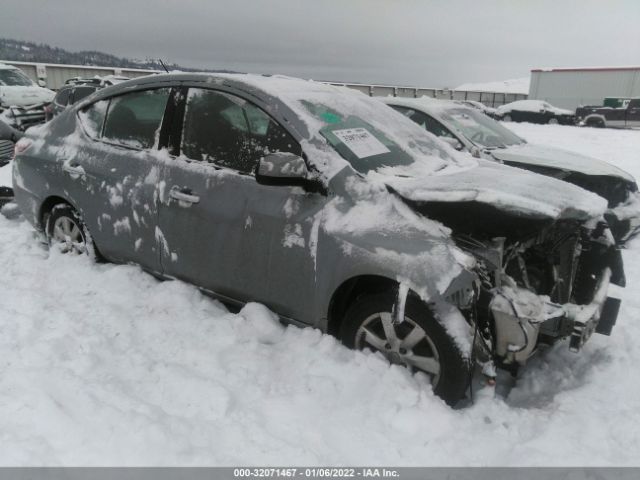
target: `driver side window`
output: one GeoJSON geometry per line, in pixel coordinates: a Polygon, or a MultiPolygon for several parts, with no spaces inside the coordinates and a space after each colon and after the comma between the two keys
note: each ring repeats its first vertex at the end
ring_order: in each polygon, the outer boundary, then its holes
{"type": "Polygon", "coordinates": [[[181,153],[190,159],[212,163],[218,166],[234,169],[241,173],[250,174],[254,172],[260,158],[270,153],[279,152],[287,152],[301,154],[301,148],[293,138],[276,122],[263,111],[241,98],[222,92],[206,89],[190,88],[187,96],[181,143],[181,153]]]}

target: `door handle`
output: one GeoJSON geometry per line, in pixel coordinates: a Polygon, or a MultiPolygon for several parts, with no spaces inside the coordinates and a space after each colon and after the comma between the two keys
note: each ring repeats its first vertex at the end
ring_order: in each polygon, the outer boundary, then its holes
{"type": "Polygon", "coordinates": [[[72,177],[77,178],[85,175],[85,171],[83,167],[75,163],[67,162],[66,161],[63,165],[63,170],[71,175],[72,177]]]}
{"type": "Polygon", "coordinates": [[[190,204],[195,204],[199,203],[200,199],[199,195],[195,195],[189,190],[180,188],[175,186],[170,189],[169,196],[173,199],[182,202],[190,204]]]}

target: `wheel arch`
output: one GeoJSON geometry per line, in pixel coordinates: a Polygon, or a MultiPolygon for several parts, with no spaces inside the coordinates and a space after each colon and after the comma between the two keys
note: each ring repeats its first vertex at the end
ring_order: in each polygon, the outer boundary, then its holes
{"type": "Polygon", "coordinates": [[[327,314],[327,333],[338,336],[344,315],[352,302],[364,293],[369,294],[393,290],[398,288],[398,281],[381,275],[366,274],[353,277],[345,281],[336,289],[331,297],[327,314]]]}
{"type": "Polygon", "coordinates": [[[51,195],[44,200],[41,205],[39,210],[37,219],[39,227],[44,230],[46,226],[46,215],[51,212],[54,206],[60,204],[66,204],[73,208],[77,211],[77,209],[71,202],[64,198],[60,196],[56,195],[51,195]]]}

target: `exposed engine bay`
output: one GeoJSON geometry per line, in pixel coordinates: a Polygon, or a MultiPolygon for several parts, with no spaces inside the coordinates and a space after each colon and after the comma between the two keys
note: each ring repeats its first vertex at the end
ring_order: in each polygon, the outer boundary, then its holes
{"type": "Polygon", "coordinates": [[[460,248],[474,255],[477,260],[476,272],[478,276],[476,301],[460,307],[470,324],[476,327],[476,347],[485,361],[493,361],[498,365],[512,370],[523,364],[541,345],[550,345],[562,338],[569,338],[569,349],[578,352],[593,332],[609,335],[615,323],[621,300],[607,296],[610,283],[624,287],[625,281],[621,254],[606,222],[583,222],[576,220],[548,220],[517,217],[505,218],[505,213],[494,211],[485,205],[468,204],[464,215],[452,215],[450,204],[432,204],[422,206],[431,216],[440,219],[454,230],[454,240],[460,248]],[[458,219],[453,226],[450,219],[458,219]]]}

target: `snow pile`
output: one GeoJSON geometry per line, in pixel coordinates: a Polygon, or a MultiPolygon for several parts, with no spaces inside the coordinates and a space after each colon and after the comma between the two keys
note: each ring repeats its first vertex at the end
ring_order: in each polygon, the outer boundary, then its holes
{"type": "Polygon", "coordinates": [[[522,78],[512,79],[501,81],[478,83],[466,83],[459,86],[454,89],[460,91],[479,91],[488,92],[505,93],[528,94],[530,85],[530,77],[524,77],[522,78]]]}
{"type": "MultiPolygon", "coordinates": [[[[624,252],[629,282],[613,337],[594,336],[579,355],[571,354],[564,342],[532,362],[507,401],[494,397],[491,388],[478,392],[475,406],[453,411],[432,395],[427,379],[387,363],[378,355],[346,350],[333,338],[310,329],[280,326],[266,308],[252,303],[235,315],[194,288],[177,281],[161,283],[134,266],[92,265],[86,258],[59,255],[43,249],[25,221],[0,218],[0,397],[1,465],[317,465],[638,465],[640,448],[640,342],[640,264],[638,260],[639,240],[624,252]]],[[[519,124],[512,128],[528,140],[571,149],[610,161],[640,177],[640,133],[519,124]]]]}

